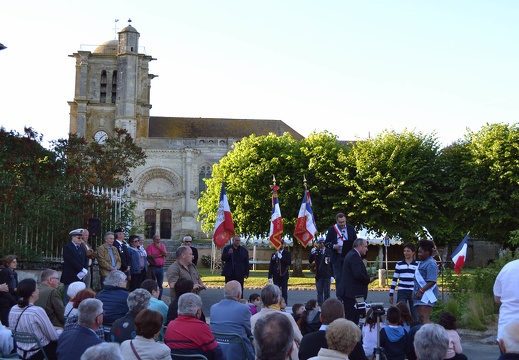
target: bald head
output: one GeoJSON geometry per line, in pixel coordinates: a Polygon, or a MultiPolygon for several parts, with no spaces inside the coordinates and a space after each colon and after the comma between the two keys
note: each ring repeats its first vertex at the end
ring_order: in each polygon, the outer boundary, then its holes
{"type": "Polygon", "coordinates": [[[240,300],[241,298],[242,292],[241,285],[238,281],[234,280],[230,280],[232,281],[227,282],[224,288],[224,297],[228,299],[240,300]]]}

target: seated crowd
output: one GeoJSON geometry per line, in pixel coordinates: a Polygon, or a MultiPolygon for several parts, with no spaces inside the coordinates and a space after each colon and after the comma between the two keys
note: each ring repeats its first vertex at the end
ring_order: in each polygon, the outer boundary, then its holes
{"type": "MultiPolygon", "coordinates": [[[[189,247],[181,246],[177,251],[179,272],[186,271],[187,277],[168,278],[172,296],[169,306],[161,300],[162,286],[153,278],[146,277],[154,271],[148,271],[145,253],[140,252],[139,238],[132,238],[134,259],[127,262],[128,271],[124,272],[116,268],[123,263],[123,255],[108,260],[108,269],[101,274],[103,288],[97,293],[82,281],[68,282],[63,295],[59,292],[60,276],[56,270],[49,269],[42,271],[39,282],[29,278],[18,281],[16,273],[16,256],[10,255],[4,258],[4,269],[0,270],[0,300],[1,319],[0,330],[0,357],[14,351],[23,359],[96,360],[116,360],[179,359],[185,356],[202,356],[210,360],[287,360],[326,359],[373,360],[382,347],[386,360],[420,360],[467,359],[462,350],[454,316],[449,313],[442,313],[438,324],[422,325],[413,321],[410,311],[404,302],[388,308],[384,319],[372,315],[373,308],[369,310],[361,327],[346,318],[344,304],[338,298],[328,298],[319,306],[317,299],[310,299],[304,304],[294,304],[289,312],[280,288],[270,283],[244,301],[241,282],[229,280],[224,287],[222,300],[211,306],[207,321],[202,309],[202,299],[197,293],[205,288],[191,262],[193,256],[189,247]],[[20,342],[14,346],[11,333],[33,333],[41,345],[20,342]],[[233,333],[237,342],[221,340],[233,333]],[[132,267],[140,267],[139,271],[130,271],[132,267]]],[[[519,339],[506,335],[500,345],[504,354],[519,350],[519,339]]],[[[112,248],[114,234],[105,236],[108,259],[116,253],[112,248]]],[[[512,324],[509,331],[517,331],[519,324],[512,324]]],[[[88,273],[82,269],[77,275],[88,273]]],[[[163,252],[157,250],[157,259],[163,252]]]]}

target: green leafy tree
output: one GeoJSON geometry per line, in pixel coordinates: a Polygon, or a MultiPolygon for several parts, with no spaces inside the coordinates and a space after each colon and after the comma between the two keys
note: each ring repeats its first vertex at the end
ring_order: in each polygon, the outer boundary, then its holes
{"type": "MultiPolygon", "coordinates": [[[[71,229],[86,225],[89,218],[94,215],[107,222],[111,217],[110,199],[106,196],[95,196],[92,192],[93,186],[110,187],[119,187],[132,181],[129,175],[132,167],[143,164],[145,156],[143,150],[134,145],[130,136],[123,130],[117,130],[117,135],[108,141],[104,146],[94,143],[88,143],[82,138],[72,135],[69,140],[59,140],[54,143],[53,149],[45,149],[41,144],[42,136],[29,127],[21,134],[0,128],[0,146],[2,147],[0,173],[0,185],[3,216],[4,221],[0,225],[1,234],[0,239],[5,253],[11,252],[23,257],[33,259],[58,254],[71,229]]],[[[121,214],[128,218],[131,212],[122,209],[121,214]]],[[[118,221],[132,223],[131,219],[121,217],[118,221]]],[[[126,201],[124,206],[132,206],[131,202],[126,201]]]]}
{"type": "Polygon", "coordinates": [[[130,177],[131,169],[145,164],[146,155],[142,149],[134,143],[130,134],[125,130],[116,128],[114,135],[109,138],[105,143],[101,144],[94,141],[88,142],[83,137],[79,137],[75,134],[71,134],[68,139],[61,139],[53,143],[54,147],[53,149],[62,163],[68,178],[75,184],[79,186],[85,186],[111,188],[120,188],[134,181],[130,177]]]}
{"type": "Polygon", "coordinates": [[[348,214],[350,223],[360,224],[380,235],[385,231],[390,236],[399,236],[406,240],[416,239],[416,233],[424,226],[431,230],[441,217],[441,213],[438,204],[439,179],[440,165],[438,160],[439,148],[436,138],[432,135],[427,135],[406,131],[399,133],[392,131],[386,131],[373,140],[358,141],[349,153],[347,169],[342,180],[348,194],[344,202],[350,210],[348,214]]]}
{"type": "Polygon", "coordinates": [[[519,230],[519,128],[517,124],[487,124],[477,132],[470,132],[464,139],[453,146],[450,150],[451,170],[456,166],[458,170],[451,173],[450,189],[453,194],[448,197],[449,205],[453,211],[453,221],[465,224],[471,232],[471,236],[483,238],[493,241],[504,243],[509,239],[510,231],[519,230]]]}
{"type": "MultiPolygon", "coordinates": [[[[314,203],[314,215],[317,219],[329,217],[334,207],[340,205],[340,183],[336,181],[342,171],[340,164],[345,159],[344,148],[338,144],[335,137],[328,133],[311,135],[307,140],[296,141],[287,133],[279,138],[273,134],[259,137],[252,135],[235,144],[233,149],[213,167],[212,178],[206,180],[207,189],[199,201],[199,218],[205,231],[213,231],[219,199],[221,184],[224,180],[237,234],[238,233],[254,236],[268,236],[271,217],[271,192],[269,187],[272,183],[274,175],[279,189],[279,201],[283,219],[284,233],[292,236],[304,190],[303,177],[307,179],[314,203]]],[[[295,261],[294,276],[302,276],[301,260],[302,246],[296,241],[292,250],[295,261]]]]}

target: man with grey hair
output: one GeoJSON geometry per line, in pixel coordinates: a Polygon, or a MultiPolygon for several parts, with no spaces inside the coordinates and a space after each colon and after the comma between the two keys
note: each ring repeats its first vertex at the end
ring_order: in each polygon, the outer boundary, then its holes
{"type": "Polygon", "coordinates": [[[502,330],[501,337],[499,340],[499,345],[502,353],[498,360],[515,360],[519,359],[519,320],[514,320],[505,325],[502,330]]]}
{"type": "Polygon", "coordinates": [[[429,323],[423,325],[416,333],[414,340],[414,346],[416,355],[418,360],[443,360],[447,352],[449,345],[449,339],[446,331],[441,325],[429,323]]]}
{"type": "Polygon", "coordinates": [[[242,295],[242,289],[240,283],[234,279],[225,284],[224,291],[224,299],[217,303],[211,306],[210,313],[210,327],[213,332],[230,333],[240,334],[248,350],[248,354],[244,354],[240,344],[235,348],[228,347],[223,349],[226,354],[228,359],[231,357],[227,354],[227,350],[233,354],[235,358],[246,359],[254,359],[254,353],[250,338],[252,335],[250,317],[251,319],[251,312],[248,306],[240,302],[242,295]]]}
{"type": "Polygon", "coordinates": [[[100,344],[93,346],[86,350],[84,354],[81,356],[80,360],[124,360],[121,352],[119,344],[113,343],[100,343],[100,344]]]}
{"type": "Polygon", "coordinates": [[[129,312],[124,316],[116,320],[111,327],[110,336],[112,342],[122,343],[123,341],[132,339],[136,337],[135,328],[135,319],[139,312],[148,308],[150,302],[151,294],[146,290],[141,288],[137,288],[128,295],[127,302],[129,312]]]}
{"type": "Polygon", "coordinates": [[[294,342],[292,350],[290,354],[290,359],[294,360],[298,360],[298,348],[302,338],[302,334],[292,315],[292,314],[280,311],[280,307],[279,305],[282,298],[280,288],[273,284],[266,284],[261,291],[260,297],[263,304],[262,309],[251,317],[251,326],[253,334],[256,323],[259,319],[263,318],[269,314],[278,312],[284,316],[286,316],[292,326],[293,338],[294,342]]]}
{"type": "Polygon", "coordinates": [[[170,288],[171,300],[175,299],[176,295],[174,291],[174,285],[179,278],[184,278],[192,280],[194,284],[193,291],[194,293],[198,293],[206,288],[202,281],[196,266],[192,262],[193,257],[192,248],[188,246],[180,246],[176,251],[176,261],[168,267],[166,275],[170,288]]]}
{"type": "Polygon", "coordinates": [[[97,248],[97,258],[99,266],[99,272],[101,285],[103,288],[105,279],[109,274],[111,272],[120,269],[121,265],[121,259],[118,251],[113,245],[115,240],[113,232],[107,232],[104,236],[104,243],[97,248]]]}
{"type": "Polygon", "coordinates": [[[367,298],[369,282],[375,281],[376,277],[369,277],[366,268],[362,259],[366,254],[368,250],[368,245],[366,239],[358,238],[353,241],[353,248],[348,252],[344,258],[342,270],[342,279],[339,284],[336,294],[337,298],[341,299],[344,305],[346,319],[350,320],[358,324],[359,322],[359,315],[356,306],[356,296],[362,296],[364,300],[367,298]]]}
{"type": "Polygon", "coordinates": [[[82,301],[78,308],[78,322],[77,326],[63,332],[58,341],[57,354],[58,360],[79,360],[85,351],[89,348],[102,342],[95,332],[103,321],[103,304],[99,299],[89,298],[82,301]]]}
{"type": "Polygon", "coordinates": [[[197,248],[193,247],[192,244],[192,237],[188,235],[185,235],[183,239],[183,244],[181,245],[187,246],[191,248],[193,253],[193,259],[192,261],[195,266],[197,266],[199,255],[198,257],[198,252],[197,248]]]}
{"type": "Polygon", "coordinates": [[[205,356],[209,359],[219,360],[224,358],[221,348],[215,339],[208,324],[199,320],[202,312],[202,301],[200,297],[193,293],[186,293],[179,296],[178,307],[178,317],[170,322],[167,327],[164,337],[165,344],[172,349],[172,353],[185,354],[201,354],[205,356]]]}
{"type": "Polygon", "coordinates": [[[258,320],[254,329],[254,343],[257,360],[283,360],[290,359],[291,352],[294,350],[294,335],[293,328],[287,316],[280,312],[274,312],[266,315],[258,320]]]}
{"type": "Polygon", "coordinates": [[[104,324],[110,326],[112,325],[114,321],[124,316],[128,311],[127,301],[129,293],[126,289],[127,281],[126,274],[118,270],[115,270],[110,272],[104,281],[104,288],[97,294],[96,298],[102,301],[104,305],[105,314],[104,317],[104,324]]]}
{"type": "Polygon", "coordinates": [[[53,326],[63,328],[65,323],[64,312],[65,307],[63,304],[63,299],[58,290],[58,287],[60,283],[60,278],[58,272],[52,269],[46,269],[41,274],[40,278],[41,282],[38,286],[39,296],[34,305],[42,307],[47,314],[53,326]]]}

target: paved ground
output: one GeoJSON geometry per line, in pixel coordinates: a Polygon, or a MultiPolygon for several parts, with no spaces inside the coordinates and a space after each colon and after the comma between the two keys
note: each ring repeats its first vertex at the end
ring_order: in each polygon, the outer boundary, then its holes
{"type": "MultiPolygon", "coordinates": [[[[459,331],[462,341],[463,353],[466,354],[469,360],[496,360],[499,356],[499,347],[495,341],[496,335],[495,329],[484,332],[480,332],[461,329],[459,331]]],[[[209,289],[202,292],[201,295],[203,302],[203,311],[208,319],[210,316],[210,309],[211,305],[219,301],[223,298],[223,289],[209,289]]],[[[309,300],[316,297],[316,292],[308,290],[288,290],[288,302],[287,311],[294,303],[304,303],[309,300]]],[[[388,296],[388,292],[381,292],[373,291],[368,294],[367,302],[383,302],[385,307],[389,307],[388,296]]],[[[251,293],[255,292],[260,293],[259,289],[252,290],[245,289],[244,294],[244,298],[248,298],[251,293]]],[[[169,304],[169,288],[164,289],[164,301],[169,304]]],[[[331,296],[335,296],[335,292],[332,291],[331,296]]]]}

